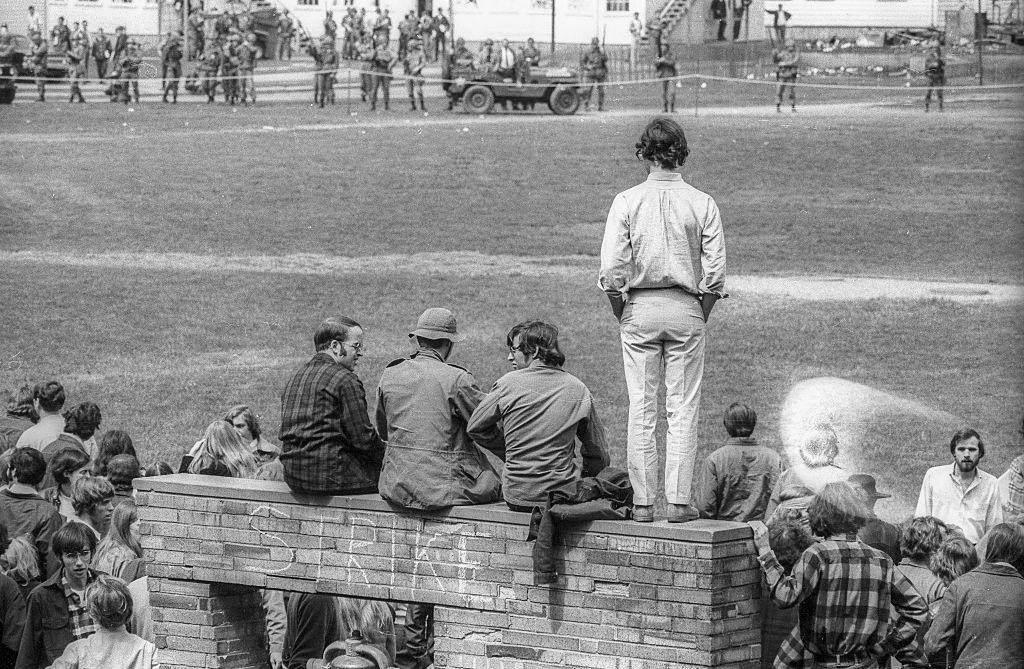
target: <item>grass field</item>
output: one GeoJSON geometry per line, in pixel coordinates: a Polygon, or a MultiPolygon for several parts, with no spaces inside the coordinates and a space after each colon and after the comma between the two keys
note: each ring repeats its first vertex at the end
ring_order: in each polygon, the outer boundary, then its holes
{"type": "MultiPolygon", "coordinates": [[[[28,106],[0,109],[0,258],[0,287],[5,295],[0,380],[6,386],[53,377],[65,380],[72,403],[92,399],[104,409],[104,428],[127,428],[147,458],[175,461],[209,423],[235,402],[251,402],[276,438],[280,390],[291,369],[310,355],[312,330],[324,315],[344,312],[365,324],[369,349],[358,370],[371,397],[385,363],[409,350],[405,335],[424,306],[450,305],[470,337],[454,356],[487,387],[506,370],[503,331],[528,316],[548,319],[561,327],[570,368],[594,390],[616,451],[612,462],[623,465],[626,403],[615,325],[595,284],[602,223],[613,195],[643,178],[631,148],[649,115],[627,111],[569,118],[381,115],[350,118],[297,105],[271,105],[232,114],[219,107],[28,106]]],[[[1024,406],[1024,316],[1019,302],[901,299],[898,279],[1024,284],[1024,115],[1017,101],[951,104],[952,113],[926,116],[901,105],[813,108],[795,116],[749,110],[682,116],[693,152],[684,177],[716,198],[725,219],[730,273],[752,276],[882,276],[895,281],[889,299],[828,302],[735,294],[713,314],[701,423],[702,450],[721,442],[720,411],[732,401],[744,400],[759,409],[762,439],[778,446],[780,409],[795,382],[821,376],[842,377],[943,412],[978,428],[992,445],[983,467],[998,474],[1021,448],[1016,433],[1024,406]]],[[[851,446],[896,497],[895,515],[915,496],[924,469],[947,458],[943,441],[900,443],[903,425],[880,425],[872,443],[851,446]]]]}

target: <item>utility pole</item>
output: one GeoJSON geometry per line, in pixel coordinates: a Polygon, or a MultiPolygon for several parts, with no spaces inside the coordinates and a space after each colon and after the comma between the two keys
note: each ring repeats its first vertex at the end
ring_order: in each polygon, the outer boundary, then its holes
{"type": "Polygon", "coordinates": [[[556,0],[551,0],[551,54],[553,57],[555,53],[556,21],[556,0]]]}

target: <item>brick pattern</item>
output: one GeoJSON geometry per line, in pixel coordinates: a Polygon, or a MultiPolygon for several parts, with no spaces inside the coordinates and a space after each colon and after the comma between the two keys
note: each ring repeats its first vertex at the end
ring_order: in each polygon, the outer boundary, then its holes
{"type": "Polygon", "coordinates": [[[145,552],[148,556],[159,640],[170,666],[209,667],[256,667],[264,660],[257,588],[325,592],[376,599],[436,603],[436,666],[454,669],[538,669],[548,667],[611,669],[654,669],[688,667],[752,668],[758,666],[760,574],[749,535],[735,532],[735,524],[704,522],[705,532],[685,532],[663,523],[642,527],[632,523],[596,522],[589,531],[568,533],[557,548],[559,581],[549,586],[535,586],[525,518],[495,506],[457,509],[444,515],[396,513],[376,497],[297,499],[278,484],[230,481],[215,488],[181,483],[206,477],[178,477],[174,486],[151,478],[137,494],[145,552]],[[248,484],[246,491],[223,489],[248,484]]]}
{"type": "Polygon", "coordinates": [[[268,656],[265,650],[263,612],[258,592],[255,588],[223,583],[208,583],[150,576],[149,581],[150,599],[159,657],[162,669],[269,669],[268,656]]]}

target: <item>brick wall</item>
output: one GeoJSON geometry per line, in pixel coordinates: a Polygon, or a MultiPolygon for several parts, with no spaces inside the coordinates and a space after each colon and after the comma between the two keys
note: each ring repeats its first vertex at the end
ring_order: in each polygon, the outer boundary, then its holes
{"type": "Polygon", "coordinates": [[[144,549],[147,554],[158,642],[164,667],[265,667],[258,588],[330,593],[375,599],[436,603],[436,663],[439,668],[538,669],[542,667],[658,669],[673,667],[756,667],[759,659],[759,572],[747,526],[707,520],[678,525],[599,521],[565,535],[556,550],[559,578],[555,585],[534,585],[530,543],[525,541],[528,517],[497,505],[458,508],[441,513],[396,512],[377,496],[305,497],[292,494],[284,484],[186,475],[136,480],[144,549]]]}

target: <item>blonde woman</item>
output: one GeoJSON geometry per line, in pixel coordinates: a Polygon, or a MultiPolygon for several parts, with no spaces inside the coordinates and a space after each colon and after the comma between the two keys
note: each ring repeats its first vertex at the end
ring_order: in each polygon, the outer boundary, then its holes
{"type": "Polygon", "coordinates": [[[117,577],[129,583],[139,576],[138,572],[141,567],[142,550],[139,537],[139,522],[136,504],[131,500],[123,500],[115,507],[111,519],[109,530],[99,544],[92,566],[97,570],[117,577]]]}
{"type": "Polygon", "coordinates": [[[250,478],[254,476],[258,466],[255,458],[231,424],[223,420],[218,420],[208,426],[203,437],[182,460],[180,471],[188,473],[241,478],[250,478]]]}
{"type": "Polygon", "coordinates": [[[16,582],[23,597],[27,599],[28,595],[40,582],[41,570],[40,571],[38,552],[27,535],[23,535],[13,539],[8,546],[2,557],[4,573],[16,582]]]}

